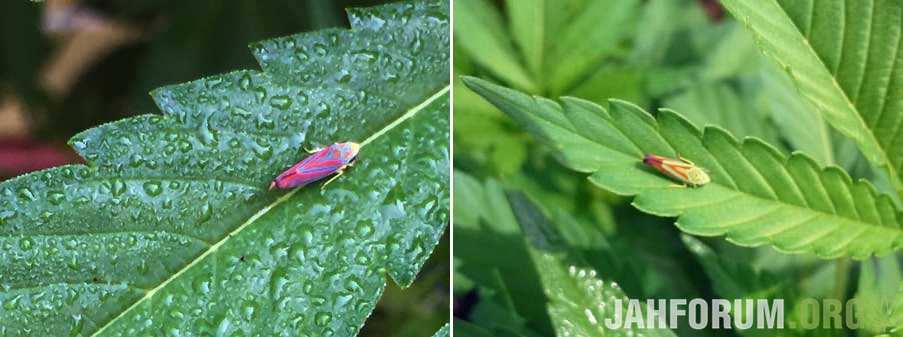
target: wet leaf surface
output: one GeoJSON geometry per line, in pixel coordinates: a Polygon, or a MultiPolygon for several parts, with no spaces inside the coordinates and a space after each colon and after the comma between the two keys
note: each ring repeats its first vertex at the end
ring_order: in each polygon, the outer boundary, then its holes
{"type": "Polygon", "coordinates": [[[144,115],[89,129],[69,141],[89,164],[60,167],[15,178],[0,185],[0,335],[9,336],[163,336],[355,336],[381,295],[387,274],[404,287],[410,284],[438,241],[448,221],[448,4],[441,1],[419,1],[349,11],[352,28],[307,33],[255,43],[252,47],[264,71],[239,71],[158,89],[152,93],[164,115],[144,115]],[[268,180],[304,156],[303,147],[312,148],[349,140],[364,143],[356,165],[321,192],[318,184],[294,191],[267,191],[268,180]]]}

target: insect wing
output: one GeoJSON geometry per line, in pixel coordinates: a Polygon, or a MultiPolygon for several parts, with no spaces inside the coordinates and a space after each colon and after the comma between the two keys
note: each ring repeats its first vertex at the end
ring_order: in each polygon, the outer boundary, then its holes
{"type": "Polygon", "coordinates": [[[332,146],[329,146],[307,158],[293,167],[296,176],[306,183],[320,179],[334,173],[347,163],[342,160],[340,152],[332,146]]]}
{"type": "Polygon", "coordinates": [[[659,169],[664,173],[670,176],[683,182],[689,182],[689,174],[686,172],[694,167],[682,161],[678,161],[670,159],[665,159],[661,164],[659,169]]]}
{"type": "Polygon", "coordinates": [[[301,186],[323,178],[335,172],[345,164],[341,159],[338,151],[333,146],[329,146],[307,157],[279,175],[276,179],[280,188],[291,188],[301,186]]]}

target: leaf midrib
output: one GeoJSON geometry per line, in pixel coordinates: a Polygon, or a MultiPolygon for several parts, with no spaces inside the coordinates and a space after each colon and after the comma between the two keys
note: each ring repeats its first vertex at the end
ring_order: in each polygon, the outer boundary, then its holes
{"type": "MultiPolygon", "coordinates": [[[[865,130],[865,134],[868,139],[879,151],[880,158],[875,158],[881,161],[878,165],[885,167],[894,184],[895,190],[903,192],[903,187],[887,151],[877,138],[863,118],[859,110],[852,101],[848,93],[843,90],[840,86],[836,76],[829,70],[828,66],[818,55],[809,42],[809,38],[803,34],[789,16],[784,8],[774,0],[770,3],[777,8],[782,15],[781,19],[790,25],[804,43],[803,49],[821,65],[821,70],[825,71],[831,79],[830,84],[834,92],[839,92],[843,100],[846,104],[846,108],[852,111],[861,128],[865,130]]],[[[757,35],[760,39],[753,39],[757,44],[761,44],[764,36],[749,23],[748,15],[745,22],[750,31],[757,35]]],[[[770,58],[776,62],[783,68],[791,68],[788,64],[775,57],[770,58]]],[[[825,111],[828,109],[820,107],[829,105],[823,104],[813,104],[815,109],[825,111]]],[[[788,73],[792,80],[796,81],[796,76],[788,73]]],[[[804,95],[808,101],[814,99],[804,95]]],[[[861,90],[861,86],[864,81],[860,81],[860,87],[857,91],[861,90]]],[[[870,21],[870,34],[873,23],[870,21]]],[[[760,18],[765,18],[766,16],[759,14],[760,18]]],[[[866,52],[867,59],[871,54],[866,52]]],[[[750,6],[750,11],[754,8],[750,6]]],[[[860,149],[860,152],[866,153],[860,149]]]]}
{"type": "MultiPolygon", "coordinates": [[[[152,297],[161,289],[177,278],[182,274],[207,257],[217,251],[219,247],[226,243],[232,236],[236,235],[270,211],[273,208],[286,201],[304,187],[296,188],[280,197],[260,210],[239,226],[224,236],[218,241],[212,245],[202,254],[195,258],[177,272],[164,280],[157,286],[147,291],[144,296],[133,303],[114,318],[110,320],[89,336],[94,337],[99,336],[104,330],[133,309],[146,300],[152,297]]],[[[406,120],[409,119],[448,92],[450,88],[450,84],[446,84],[416,106],[413,107],[384,127],[360,143],[362,148],[380,136],[393,129],[406,120]]]]}

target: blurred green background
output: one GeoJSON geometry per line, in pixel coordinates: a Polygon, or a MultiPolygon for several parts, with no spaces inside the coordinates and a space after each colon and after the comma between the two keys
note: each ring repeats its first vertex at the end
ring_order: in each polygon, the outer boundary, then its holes
{"type": "MultiPolygon", "coordinates": [[[[64,143],[75,133],[97,125],[129,116],[158,111],[147,92],[155,88],[240,69],[259,69],[247,46],[250,42],[329,27],[348,27],[344,8],[373,5],[388,2],[376,0],[236,1],[201,0],[193,1],[154,0],[51,0],[39,2],[18,0],[0,2],[0,131],[0,180],[43,168],[81,161],[64,143]]],[[[363,329],[361,336],[429,336],[449,318],[449,294],[448,239],[447,234],[423,268],[418,279],[409,289],[401,290],[390,281],[380,302],[363,329]]]]}
{"type": "MultiPolygon", "coordinates": [[[[554,334],[546,310],[546,293],[524,247],[527,234],[511,222],[506,203],[492,203],[492,191],[523,192],[544,211],[570,247],[584,257],[606,281],[617,281],[630,298],[735,298],[729,294],[759,298],[787,298],[787,311],[795,308],[802,297],[848,299],[865,290],[858,285],[864,281],[883,284],[887,301],[894,298],[901,282],[899,255],[856,262],[845,259],[822,260],[810,255],[787,255],[768,247],[743,248],[720,238],[685,238],[669,218],[661,218],[642,213],[630,205],[631,198],[620,197],[589,184],[586,175],[567,170],[555,160],[555,150],[542,146],[508,117],[464,86],[459,77],[466,74],[543,97],[576,96],[605,106],[610,98],[626,99],[653,113],[663,106],[677,111],[699,126],[714,124],[730,131],[737,137],[756,136],[786,152],[802,150],[823,164],[840,166],[854,177],[874,181],[878,189],[896,195],[860,155],[854,145],[829,128],[799,94],[784,72],[760,52],[749,32],[713,0],[573,0],[551,1],[527,0],[455,0],[454,34],[454,165],[455,171],[454,316],[467,327],[467,335],[545,336],[554,334]]],[[[684,325],[674,332],[680,336],[856,336],[848,330],[796,330],[774,331],[691,330],[684,325]]],[[[870,337],[880,330],[874,326],[857,334],[870,337]]]]}

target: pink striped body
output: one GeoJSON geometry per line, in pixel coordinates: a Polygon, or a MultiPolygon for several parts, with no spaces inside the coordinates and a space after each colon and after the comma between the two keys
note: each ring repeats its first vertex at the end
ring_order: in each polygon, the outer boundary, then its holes
{"type": "Polygon", "coordinates": [[[346,168],[356,157],[360,149],[360,144],[352,142],[345,142],[343,143],[335,143],[317,151],[291,167],[276,177],[271,183],[270,188],[288,189],[303,186],[339,172],[346,168]]]}

